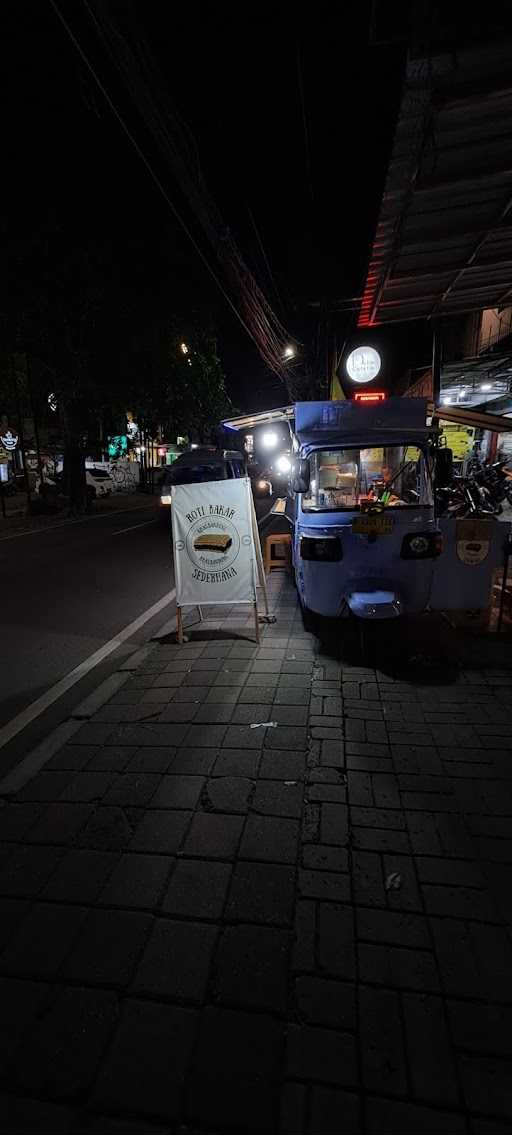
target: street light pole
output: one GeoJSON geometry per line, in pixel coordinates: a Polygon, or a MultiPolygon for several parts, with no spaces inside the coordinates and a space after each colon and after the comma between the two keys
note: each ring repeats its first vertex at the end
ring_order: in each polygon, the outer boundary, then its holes
{"type": "Polygon", "coordinates": [[[29,479],[27,467],[25,449],[23,429],[23,423],[16,368],[13,358],[10,355],[11,371],[11,377],[14,389],[16,409],[19,425],[19,443],[25,480],[25,484],[27,499],[27,506],[28,512],[30,512],[31,502],[31,496],[29,479]]]}
{"type": "Polygon", "coordinates": [[[31,366],[29,356],[27,353],[25,359],[27,383],[30,405],[34,427],[34,436],[36,447],[37,464],[40,478],[40,486],[39,490],[42,499],[44,495],[43,490],[44,486],[43,469],[40,447],[39,427],[33,393],[31,366]]]}
{"type": "Polygon", "coordinates": [[[433,324],[432,349],[432,378],[433,392],[432,390],[434,410],[440,405],[441,385],[441,355],[442,347],[440,323],[436,320],[433,324]]]}

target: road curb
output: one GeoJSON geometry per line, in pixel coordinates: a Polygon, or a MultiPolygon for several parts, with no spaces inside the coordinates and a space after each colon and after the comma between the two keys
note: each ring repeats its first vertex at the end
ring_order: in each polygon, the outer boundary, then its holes
{"type": "Polygon", "coordinates": [[[129,672],[123,673],[118,671],[108,677],[89,695],[74,709],[71,715],[71,719],[88,719],[101,708],[125,684],[129,676],[129,672]]]}
{"type": "Polygon", "coordinates": [[[19,791],[59,750],[81,728],[82,722],[78,720],[70,719],[61,723],[0,781],[0,796],[12,795],[19,791]]]}
{"type": "Polygon", "coordinates": [[[157,643],[153,641],[145,645],[131,655],[116,672],[108,677],[74,709],[67,720],[61,723],[0,781],[0,797],[13,795],[21,789],[58,751],[80,728],[84,720],[88,720],[120,690],[128,680],[130,676],[156,649],[157,643]]]}
{"type": "Polygon", "coordinates": [[[160,643],[162,639],[166,638],[168,635],[176,633],[176,625],[177,627],[176,614],[168,620],[163,625],[153,636],[151,640],[152,644],[156,647],[160,643]]]}
{"type": "Polygon", "coordinates": [[[120,666],[118,672],[130,672],[137,669],[154,651],[156,644],[152,639],[150,642],[141,647],[128,657],[120,666]]]}

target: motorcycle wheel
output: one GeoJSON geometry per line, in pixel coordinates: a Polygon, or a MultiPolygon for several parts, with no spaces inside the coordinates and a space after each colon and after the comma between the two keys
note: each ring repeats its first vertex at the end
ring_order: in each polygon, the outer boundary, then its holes
{"type": "Polygon", "coordinates": [[[501,515],[502,511],[502,507],[488,492],[483,499],[483,511],[491,514],[492,515],[501,515]]]}

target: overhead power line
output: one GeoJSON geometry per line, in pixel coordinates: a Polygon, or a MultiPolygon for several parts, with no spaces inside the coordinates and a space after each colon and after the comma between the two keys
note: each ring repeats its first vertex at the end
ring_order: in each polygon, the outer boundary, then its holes
{"type": "Polygon", "coordinates": [[[206,188],[199,164],[197,149],[191,134],[176,113],[151,52],[139,29],[132,30],[130,41],[108,17],[104,6],[83,1],[84,6],[107,55],[121,75],[134,104],[208,239],[238,300],[239,307],[234,303],[194,237],[143,149],[137,141],[74,32],[63,15],[56,0],[49,1],[120,125],[224,297],[270,368],[289,383],[291,376],[284,364],[284,349],[289,336],[277,318],[242,257],[230,232],[206,188]]]}
{"type": "Polygon", "coordinates": [[[300,45],[297,41],[296,57],[297,67],[297,75],[301,109],[304,137],[305,156],[306,170],[308,185],[312,202],[314,206],[314,197],[310,149],[308,125],[305,101],[300,48],[300,45]]]}
{"type": "Polygon", "coordinates": [[[60,10],[55,0],[50,0],[51,5],[77,51],[99,88],[112,112],[137,153],[176,219],[184,231],[227,302],[242,325],[258,347],[257,341],[223,286],[194,237],[185,221],[169,196],[165,188],[114,103],[86,54],[60,10]]]}
{"type": "Polygon", "coordinates": [[[255,233],[270,283],[274,291],[277,300],[282,311],[284,311],[284,306],[281,299],[277,286],[261,236],[260,232],[251,209],[247,206],[248,213],[255,233]]]}

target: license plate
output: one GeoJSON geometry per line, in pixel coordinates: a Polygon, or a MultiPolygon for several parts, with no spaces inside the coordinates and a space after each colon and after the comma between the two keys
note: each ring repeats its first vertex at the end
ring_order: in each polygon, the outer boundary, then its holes
{"type": "Polygon", "coordinates": [[[379,515],[372,516],[366,515],[362,515],[352,520],[352,532],[356,534],[369,535],[388,535],[392,533],[393,527],[393,521],[385,516],[379,515]]]}

